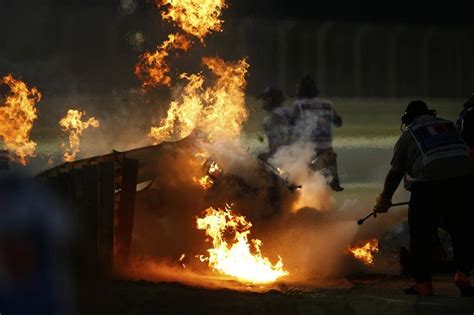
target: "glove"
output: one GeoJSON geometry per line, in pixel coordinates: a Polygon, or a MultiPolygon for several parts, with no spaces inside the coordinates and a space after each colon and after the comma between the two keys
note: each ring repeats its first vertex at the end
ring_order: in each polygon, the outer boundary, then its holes
{"type": "Polygon", "coordinates": [[[388,212],[388,211],[392,205],[392,204],[391,200],[383,197],[384,196],[381,196],[377,197],[375,206],[374,207],[374,217],[378,216],[377,215],[377,213],[384,213],[388,212]]]}

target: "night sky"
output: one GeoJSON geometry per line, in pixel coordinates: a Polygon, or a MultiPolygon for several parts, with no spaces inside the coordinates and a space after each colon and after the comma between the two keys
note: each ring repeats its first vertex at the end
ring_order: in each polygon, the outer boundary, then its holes
{"type": "MultiPolygon", "coordinates": [[[[438,0],[371,0],[353,1],[341,0],[313,1],[261,0],[236,0],[230,2],[232,14],[242,16],[251,16],[283,18],[311,18],[345,20],[362,20],[384,22],[399,22],[466,25],[474,25],[474,21],[472,17],[471,2],[458,0],[454,1],[438,0]]],[[[13,6],[23,5],[27,3],[32,6],[50,5],[59,6],[117,6],[121,0],[0,0],[0,10],[13,6]]],[[[153,0],[136,0],[143,6],[149,5],[153,0]]]]}
{"type": "Polygon", "coordinates": [[[314,17],[332,19],[355,19],[385,22],[386,21],[391,22],[404,21],[416,23],[426,23],[473,24],[472,14],[470,2],[466,1],[416,0],[412,1],[404,0],[374,0],[352,1],[339,0],[321,1],[295,1],[273,0],[260,0],[256,1],[246,0],[233,2],[232,5],[240,14],[247,15],[264,15],[280,17],[294,17],[307,18],[314,17]]]}

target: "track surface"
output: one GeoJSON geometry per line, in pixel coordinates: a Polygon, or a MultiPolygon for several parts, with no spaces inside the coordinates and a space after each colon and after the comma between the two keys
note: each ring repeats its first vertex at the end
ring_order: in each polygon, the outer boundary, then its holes
{"type": "Polygon", "coordinates": [[[101,298],[102,309],[100,314],[134,314],[138,315],[175,314],[327,314],[333,315],[340,314],[382,314],[386,315],[395,314],[474,314],[474,298],[460,298],[449,277],[445,276],[436,277],[434,283],[436,296],[430,297],[423,297],[405,296],[400,291],[411,284],[410,279],[390,276],[357,276],[349,279],[338,280],[323,288],[315,286],[288,286],[283,285],[277,290],[272,290],[263,293],[243,292],[221,289],[208,289],[185,286],[177,283],[163,283],[116,281],[109,283],[101,298]]]}

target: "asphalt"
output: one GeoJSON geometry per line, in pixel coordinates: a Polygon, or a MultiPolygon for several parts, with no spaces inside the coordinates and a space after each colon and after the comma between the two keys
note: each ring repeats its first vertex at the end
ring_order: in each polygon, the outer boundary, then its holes
{"type": "Polygon", "coordinates": [[[198,286],[189,286],[177,283],[156,283],[144,281],[131,281],[117,280],[109,282],[106,289],[101,290],[99,307],[93,308],[101,314],[132,314],[136,315],[179,314],[325,314],[333,315],[340,314],[385,314],[474,314],[474,298],[461,298],[449,276],[438,276],[434,278],[435,295],[431,297],[404,296],[402,290],[411,285],[411,279],[397,276],[369,275],[354,275],[347,278],[328,281],[317,281],[307,284],[280,284],[268,290],[249,287],[241,289],[244,291],[225,289],[211,289],[198,286]]]}

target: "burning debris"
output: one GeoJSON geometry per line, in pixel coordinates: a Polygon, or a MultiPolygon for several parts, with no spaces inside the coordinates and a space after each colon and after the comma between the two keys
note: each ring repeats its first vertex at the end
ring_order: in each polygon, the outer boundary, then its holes
{"type": "Polygon", "coordinates": [[[11,74],[4,77],[1,82],[9,87],[11,93],[5,97],[5,103],[0,105],[0,136],[3,140],[4,148],[10,152],[10,159],[14,160],[23,165],[27,165],[28,157],[34,157],[37,144],[29,138],[33,124],[37,117],[37,110],[35,106],[41,99],[41,93],[35,88],[29,89],[25,83],[16,79],[11,74]]]}
{"type": "Polygon", "coordinates": [[[90,127],[97,128],[99,127],[99,121],[93,117],[91,117],[87,120],[83,121],[82,118],[84,114],[85,116],[85,111],[69,109],[66,116],[62,118],[59,122],[62,130],[69,133],[69,142],[67,146],[64,142],[61,147],[65,148],[65,152],[63,156],[64,161],[69,162],[74,161],[77,154],[80,150],[80,138],[84,130],[90,127]]]}
{"type": "Polygon", "coordinates": [[[283,264],[281,256],[276,264],[272,264],[268,258],[262,256],[261,250],[262,242],[258,239],[251,240],[252,246],[250,245],[249,240],[252,224],[247,221],[245,217],[236,215],[228,205],[224,210],[220,209],[208,208],[205,212],[203,217],[197,219],[197,228],[201,230],[205,230],[207,235],[212,239],[213,248],[208,249],[209,256],[200,256],[201,261],[207,261],[211,268],[223,274],[234,277],[241,281],[253,283],[270,283],[275,281],[281,277],[289,274],[283,268],[283,264]],[[226,234],[230,234],[231,241],[226,241],[226,234]]]}
{"type": "Polygon", "coordinates": [[[184,269],[186,268],[186,263],[185,265],[184,261],[186,257],[187,256],[183,253],[180,257],[178,261],[179,261],[184,269]]]}
{"type": "Polygon", "coordinates": [[[373,265],[375,260],[374,254],[378,253],[379,251],[379,243],[377,239],[372,239],[366,243],[362,246],[349,246],[346,250],[346,254],[352,255],[355,258],[367,265],[373,265]]]}
{"type": "Polygon", "coordinates": [[[193,176],[193,181],[204,189],[208,189],[212,187],[214,183],[214,182],[210,177],[209,175],[205,175],[200,178],[194,177],[193,176]]]}
{"type": "Polygon", "coordinates": [[[197,160],[196,164],[197,163],[201,163],[201,168],[202,172],[199,174],[193,177],[193,182],[200,186],[204,190],[210,189],[214,184],[216,180],[220,177],[222,173],[222,169],[218,165],[216,161],[215,161],[206,154],[202,152],[199,152],[194,155],[197,160]]]}

